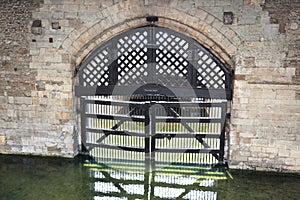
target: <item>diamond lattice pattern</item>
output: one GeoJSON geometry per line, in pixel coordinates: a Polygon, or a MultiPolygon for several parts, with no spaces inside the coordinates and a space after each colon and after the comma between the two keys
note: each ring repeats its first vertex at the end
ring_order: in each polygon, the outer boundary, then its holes
{"type": "Polygon", "coordinates": [[[105,85],[105,86],[109,85],[109,80],[108,61],[109,63],[108,54],[108,49],[104,49],[95,56],[91,60],[86,66],[83,70],[83,86],[96,86],[105,85]]]}
{"type": "Polygon", "coordinates": [[[197,54],[199,58],[197,61],[198,65],[197,66],[197,87],[200,88],[225,89],[225,74],[224,72],[218,64],[213,60],[209,54],[201,50],[197,53],[197,54]]]}
{"type": "Polygon", "coordinates": [[[179,37],[169,33],[160,31],[156,33],[156,43],[158,47],[156,51],[156,74],[158,83],[163,85],[178,86],[187,86],[188,84],[187,76],[188,72],[188,66],[189,64],[187,60],[188,58],[189,43],[185,40],[179,37]]]}
{"type": "Polygon", "coordinates": [[[143,31],[141,32],[136,32],[133,34],[119,39],[117,44],[118,54],[118,58],[117,62],[118,66],[118,85],[131,85],[136,84],[138,85],[146,83],[146,78],[148,74],[147,69],[147,49],[146,45],[148,40],[147,39],[148,31],[143,31]]]}
{"type": "Polygon", "coordinates": [[[126,33],[117,39],[117,45],[115,50],[112,46],[107,46],[100,49],[90,60],[83,69],[82,78],[82,82],[83,86],[108,86],[110,83],[110,76],[118,76],[118,85],[142,85],[147,83],[147,80],[153,80],[148,78],[150,68],[148,54],[149,48],[146,47],[150,45],[149,37],[155,40],[154,47],[155,61],[155,82],[165,86],[181,86],[185,87],[189,86],[188,76],[192,75],[196,81],[192,86],[197,88],[220,89],[225,89],[226,76],[225,75],[224,67],[220,65],[212,55],[195,41],[189,40],[179,34],[175,34],[167,29],[159,29],[152,37],[148,28],[142,28],[130,34],[126,33]],[[109,67],[116,58],[117,70],[117,74],[110,74],[109,67]],[[189,73],[190,68],[194,66],[193,74],[189,73]],[[117,56],[112,60],[112,56],[116,50],[117,56]],[[189,63],[192,58],[193,64],[189,63]]]}

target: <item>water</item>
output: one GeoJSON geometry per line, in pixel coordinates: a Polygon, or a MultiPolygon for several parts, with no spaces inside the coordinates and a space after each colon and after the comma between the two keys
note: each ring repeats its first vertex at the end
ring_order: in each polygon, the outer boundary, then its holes
{"type": "Polygon", "coordinates": [[[230,179],[225,171],[220,169],[213,169],[202,167],[173,165],[164,167],[157,164],[157,169],[146,173],[143,164],[135,163],[116,163],[96,164],[86,160],[86,158],[80,157],[73,159],[51,158],[23,156],[14,156],[0,155],[0,200],[78,200],[93,199],[97,200],[122,199],[196,199],[215,200],[226,199],[230,200],[239,199],[273,199],[277,200],[293,199],[297,200],[300,199],[300,175],[294,174],[269,173],[261,172],[234,170],[229,170],[234,179],[230,179]]]}

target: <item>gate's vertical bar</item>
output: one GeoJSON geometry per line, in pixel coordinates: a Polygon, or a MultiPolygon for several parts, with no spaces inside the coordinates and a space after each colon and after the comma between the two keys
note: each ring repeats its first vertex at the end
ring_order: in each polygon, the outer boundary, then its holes
{"type": "Polygon", "coordinates": [[[227,157],[226,155],[227,159],[226,157],[227,161],[225,162],[229,162],[230,158],[230,152],[231,136],[232,124],[232,120],[231,116],[232,110],[232,100],[230,100],[227,105],[229,106],[229,110],[227,111],[230,112],[226,114],[226,116],[228,120],[228,124],[229,128],[228,126],[227,139],[227,157]]]}
{"type": "Polygon", "coordinates": [[[191,46],[189,51],[188,52],[188,58],[187,58],[189,63],[188,64],[187,69],[188,67],[188,73],[187,78],[191,86],[196,88],[197,86],[197,74],[198,72],[196,67],[199,65],[197,62],[199,58],[197,57],[199,57],[198,53],[199,49],[194,45],[192,45],[193,43],[194,42],[190,41],[189,42],[191,46]]]}
{"type": "Polygon", "coordinates": [[[150,165],[151,161],[150,154],[150,106],[152,106],[148,103],[145,103],[143,107],[144,111],[145,119],[144,123],[145,131],[145,142],[144,146],[145,158],[145,163],[146,169],[145,167],[146,172],[149,172],[150,170],[150,165]]]}
{"type": "Polygon", "coordinates": [[[81,144],[82,152],[84,153],[88,152],[88,148],[86,142],[86,120],[87,122],[86,115],[86,103],[85,98],[87,97],[81,97],[80,100],[81,119],[81,144]]]}
{"type": "Polygon", "coordinates": [[[156,49],[157,51],[156,44],[156,32],[154,24],[150,26],[149,25],[148,36],[148,41],[149,41],[147,45],[147,62],[148,68],[147,72],[148,72],[147,82],[150,83],[154,83],[157,81],[156,74],[156,49]]]}
{"type": "Polygon", "coordinates": [[[119,55],[118,49],[119,51],[117,44],[119,40],[119,37],[111,42],[109,47],[107,48],[111,48],[111,52],[108,57],[110,64],[109,69],[108,67],[109,73],[109,81],[108,79],[109,85],[116,85],[118,82],[118,75],[119,77],[118,70],[119,66],[118,61],[118,53],[119,55]]]}
{"type": "Polygon", "coordinates": [[[223,164],[224,158],[225,139],[226,127],[226,118],[227,106],[227,102],[222,102],[221,105],[221,128],[222,128],[220,137],[220,141],[219,164],[223,164]]]}
{"type": "Polygon", "coordinates": [[[150,117],[151,131],[150,136],[151,142],[150,151],[152,167],[155,167],[153,166],[155,163],[155,154],[156,146],[155,144],[156,140],[155,136],[156,132],[156,114],[157,108],[154,106],[153,105],[150,109],[150,117]]]}

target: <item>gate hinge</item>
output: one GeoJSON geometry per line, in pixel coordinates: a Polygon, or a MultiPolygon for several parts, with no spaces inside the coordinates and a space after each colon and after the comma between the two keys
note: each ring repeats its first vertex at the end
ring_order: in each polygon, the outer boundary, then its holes
{"type": "Polygon", "coordinates": [[[231,113],[226,113],[226,118],[230,119],[231,117],[231,113]]]}
{"type": "Polygon", "coordinates": [[[76,77],[79,70],[79,67],[75,67],[74,73],[74,77],[76,77]]]}

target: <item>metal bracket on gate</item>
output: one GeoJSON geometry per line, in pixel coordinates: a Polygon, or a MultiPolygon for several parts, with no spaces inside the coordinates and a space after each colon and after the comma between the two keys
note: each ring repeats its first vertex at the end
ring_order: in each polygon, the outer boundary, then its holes
{"type": "Polygon", "coordinates": [[[226,113],[226,118],[229,119],[231,118],[231,113],[226,113]]]}

